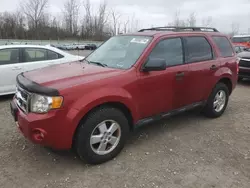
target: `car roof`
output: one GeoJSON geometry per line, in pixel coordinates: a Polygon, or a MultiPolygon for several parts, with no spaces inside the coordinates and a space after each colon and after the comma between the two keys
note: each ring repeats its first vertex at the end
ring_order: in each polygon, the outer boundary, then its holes
{"type": "Polygon", "coordinates": [[[250,35],[237,35],[233,36],[233,38],[246,37],[250,37],[250,35]]]}
{"type": "Polygon", "coordinates": [[[172,31],[147,31],[145,32],[137,32],[126,34],[121,34],[124,35],[130,35],[143,36],[160,37],[168,35],[190,35],[188,34],[192,35],[196,35],[195,34],[199,35],[204,34],[202,35],[206,35],[215,36],[213,35],[220,36],[228,36],[219,32],[208,32],[194,31],[196,32],[191,31],[187,32],[189,31],[182,31],[178,32],[172,31]]]}
{"type": "Polygon", "coordinates": [[[245,47],[245,45],[239,44],[233,44],[233,46],[240,47],[245,47]]]}
{"type": "Polygon", "coordinates": [[[146,36],[150,36],[159,37],[169,35],[179,36],[198,35],[204,35],[223,36],[227,36],[227,35],[220,33],[216,28],[208,27],[200,27],[178,26],[165,26],[161,27],[156,27],[141,29],[138,32],[127,34],[124,35],[131,35],[146,36]]]}
{"type": "Polygon", "coordinates": [[[63,51],[57,48],[47,45],[29,45],[31,44],[24,45],[17,44],[13,45],[0,45],[0,51],[1,49],[16,48],[41,48],[54,51],[55,52],[59,53],[63,55],[70,55],[70,54],[63,51]]]}

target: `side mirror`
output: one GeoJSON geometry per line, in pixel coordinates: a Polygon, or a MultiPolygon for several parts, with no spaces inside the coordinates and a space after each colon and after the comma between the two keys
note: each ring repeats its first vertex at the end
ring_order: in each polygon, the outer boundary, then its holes
{"type": "Polygon", "coordinates": [[[156,71],[161,71],[166,69],[166,63],[165,59],[159,58],[149,58],[146,63],[142,69],[143,72],[156,71]]]}

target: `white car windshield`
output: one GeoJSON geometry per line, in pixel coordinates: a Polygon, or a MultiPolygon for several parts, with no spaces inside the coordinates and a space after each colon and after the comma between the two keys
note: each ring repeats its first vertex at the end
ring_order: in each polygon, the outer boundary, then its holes
{"type": "Polygon", "coordinates": [[[144,36],[126,36],[120,35],[122,36],[116,36],[111,38],[103,44],[87,57],[86,60],[90,63],[91,63],[108,67],[122,69],[128,69],[135,64],[138,59],[144,50],[148,45],[152,39],[152,37],[144,36]]]}

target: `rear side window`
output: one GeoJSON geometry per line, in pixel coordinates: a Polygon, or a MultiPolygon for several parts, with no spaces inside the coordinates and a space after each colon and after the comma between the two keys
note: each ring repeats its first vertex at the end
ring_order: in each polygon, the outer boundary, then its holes
{"type": "Polygon", "coordinates": [[[27,48],[25,49],[24,50],[24,62],[28,62],[41,61],[47,60],[47,51],[45,49],[31,48],[27,48]]]}
{"type": "Polygon", "coordinates": [[[187,63],[198,62],[210,60],[214,59],[213,58],[213,54],[211,45],[208,42],[205,37],[195,36],[193,37],[184,37],[185,47],[185,58],[187,63]]]}
{"type": "Polygon", "coordinates": [[[218,47],[223,58],[224,57],[232,57],[234,54],[233,49],[229,41],[226,37],[220,36],[218,36],[214,37],[216,36],[212,37],[214,41],[218,47]]]}

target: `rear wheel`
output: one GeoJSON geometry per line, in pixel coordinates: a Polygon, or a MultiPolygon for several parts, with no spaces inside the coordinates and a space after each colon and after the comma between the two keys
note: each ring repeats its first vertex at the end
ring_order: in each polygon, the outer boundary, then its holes
{"type": "Polygon", "coordinates": [[[119,154],[125,144],[125,142],[129,132],[129,126],[128,121],[124,114],[119,110],[115,108],[109,107],[104,108],[100,108],[92,112],[87,118],[85,122],[81,124],[76,135],[76,151],[80,158],[91,164],[99,164],[110,160],[119,154]]]}
{"type": "Polygon", "coordinates": [[[218,83],[214,88],[207,101],[207,103],[203,111],[205,115],[206,116],[212,118],[216,118],[221,116],[224,112],[227,106],[229,97],[229,91],[227,86],[223,83],[218,83]]]}

